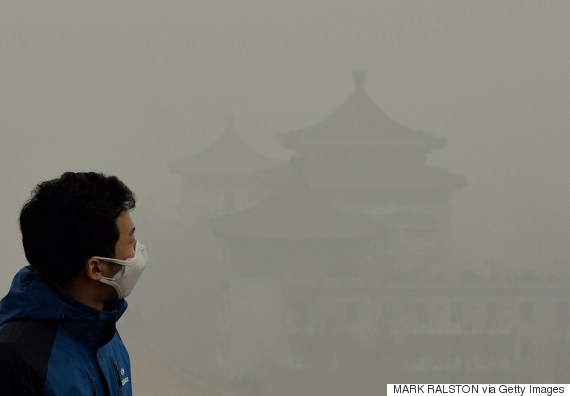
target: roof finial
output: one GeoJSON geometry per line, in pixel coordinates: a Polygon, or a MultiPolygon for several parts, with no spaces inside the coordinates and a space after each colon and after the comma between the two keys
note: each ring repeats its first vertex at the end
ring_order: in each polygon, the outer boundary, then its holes
{"type": "Polygon", "coordinates": [[[224,120],[226,124],[226,132],[233,132],[233,125],[235,118],[233,115],[226,115],[224,118],[224,120]]]}
{"type": "Polygon", "coordinates": [[[357,70],[353,71],[353,76],[355,84],[355,89],[358,91],[362,91],[364,88],[364,84],[366,80],[366,75],[367,75],[366,71],[362,70],[357,70]]]}

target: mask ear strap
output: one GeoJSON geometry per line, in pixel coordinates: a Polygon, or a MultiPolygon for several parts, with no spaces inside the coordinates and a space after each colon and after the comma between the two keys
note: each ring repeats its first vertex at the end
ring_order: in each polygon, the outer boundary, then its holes
{"type": "Polygon", "coordinates": [[[94,256],[93,258],[121,265],[126,266],[128,266],[132,264],[133,263],[123,260],[122,260],[111,258],[102,257],[98,256],[94,256]]]}

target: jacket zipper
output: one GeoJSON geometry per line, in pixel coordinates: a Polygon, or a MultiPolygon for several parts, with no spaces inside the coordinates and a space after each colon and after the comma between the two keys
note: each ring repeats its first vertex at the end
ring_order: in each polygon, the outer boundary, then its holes
{"type": "Polygon", "coordinates": [[[96,396],[96,388],[93,379],[89,374],[88,377],[88,378],[92,392],[92,396],[96,396]]]}
{"type": "Polygon", "coordinates": [[[119,391],[119,395],[123,395],[122,387],[123,385],[121,381],[119,372],[118,367],[116,362],[113,362],[114,369],[118,385],[119,391]]]}

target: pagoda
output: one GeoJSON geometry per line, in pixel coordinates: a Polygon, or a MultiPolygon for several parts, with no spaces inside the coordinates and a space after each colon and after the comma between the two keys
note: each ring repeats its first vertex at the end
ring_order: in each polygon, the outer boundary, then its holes
{"type": "Polygon", "coordinates": [[[378,259],[384,263],[383,268],[389,271],[391,266],[399,271],[414,268],[436,267],[445,260],[449,245],[448,214],[448,201],[453,190],[465,184],[465,178],[427,164],[427,156],[432,150],[444,148],[446,141],[430,133],[409,128],[394,120],[377,106],[365,90],[366,72],[359,70],[353,72],[354,82],[354,92],[331,114],[323,120],[307,127],[277,135],[277,141],[283,146],[294,151],[303,159],[303,178],[336,207],[348,213],[364,215],[375,220],[384,227],[385,231],[380,237],[378,259]]]}
{"type": "Polygon", "coordinates": [[[303,159],[305,178],[309,184],[326,194],[335,205],[348,211],[375,216],[400,211],[409,211],[440,216],[452,190],[465,184],[464,178],[426,164],[426,156],[431,151],[445,146],[445,140],[429,133],[409,128],[394,120],[378,107],[365,90],[366,72],[356,70],[353,74],[355,85],[354,91],[342,105],[322,121],[310,126],[278,135],[277,140],[282,146],[293,150],[303,159]]]}
{"type": "Polygon", "coordinates": [[[225,119],[226,126],[225,131],[213,144],[203,151],[191,157],[170,162],[170,169],[179,176],[183,184],[183,192],[185,201],[204,210],[211,215],[221,215],[241,210],[250,207],[270,193],[269,189],[264,183],[264,172],[280,166],[280,161],[263,156],[247,146],[235,131],[233,125],[235,117],[227,115],[225,119]]]}

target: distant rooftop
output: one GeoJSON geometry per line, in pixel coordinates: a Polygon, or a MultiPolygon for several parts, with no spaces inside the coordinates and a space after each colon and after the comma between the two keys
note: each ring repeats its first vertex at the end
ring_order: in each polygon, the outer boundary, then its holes
{"type": "Polygon", "coordinates": [[[234,116],[225,116],[226,129],[219,139],[209,147],[203,151],[193,156],[183,159],[172,161],[170,167],[173,172],[180,175],[199,174],[253,174],[267,169],[279,165],[280,161],[259,154],[245,144],[235,131],[233,126],[234,120],[234,116]]]}
{"type": "Polygon", "coordinates": [[[426,150],[443,147],[445,143],[444,139],[436,137],[429,133],[412,129],[405,126],[394,120],[378,107],[365,91],[366,71],[355,71],[353,75],[355,84],[355,90],[344,103],[325,119],[313,125],[286,133],[277,134],[277,141],[285,147],[293,149],[307,146],[316,147],[339,146],[349,147],[354,146],[398,148],[418,148],[426,150]]]}

